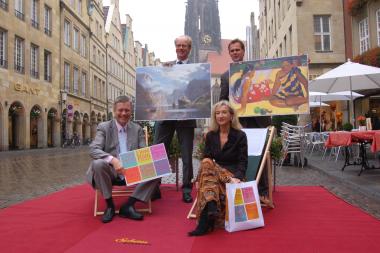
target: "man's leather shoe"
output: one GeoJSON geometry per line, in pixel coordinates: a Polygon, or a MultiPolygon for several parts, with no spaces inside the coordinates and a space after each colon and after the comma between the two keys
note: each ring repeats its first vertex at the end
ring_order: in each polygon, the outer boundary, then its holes
{"type": "Polygon", "coordinates": [[[104,212],[103,216],[102,217],[102,222],[104,223],[108,223],[108,222],[112,221],[113,218],[115,214],[115,212],[114,208],[112,208],[108,207],[104,212]]]}
{"type": "Polygon", "coordinates": [[[135,210],[134,206],[132,205],[123,204],[120,209],[119,212],[119,216],[125,218],[127,218],[135,220],[143,220],[143,215],[139,213],[135,210]]]}
{"type": "Polygon", "coordinates": [[[159,188],[157,188],[154,192],[151,197],[151,201],[154,201],[158,199],[161,199],[161,192],[159,188]]]}
{"type": "Polygon", "coordinates": [[[187,203],[191,203],[193,200],[193,199],[190,193],[185,193],[184,191],[183,196],[183,202],[187,203]]]}

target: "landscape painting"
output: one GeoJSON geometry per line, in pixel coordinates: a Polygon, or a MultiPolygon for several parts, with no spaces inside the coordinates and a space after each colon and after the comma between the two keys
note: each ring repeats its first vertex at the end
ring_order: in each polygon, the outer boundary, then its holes
{"type": "Polygon", "coordinates": [[[135,121],[164,120],[175,120],[198,119],[210,118],[211,112],[211,85],[210,64],[204,63],[198,64],[179,64],[170,66],[138,67],[136,70],[136,88],[135,121]]]}

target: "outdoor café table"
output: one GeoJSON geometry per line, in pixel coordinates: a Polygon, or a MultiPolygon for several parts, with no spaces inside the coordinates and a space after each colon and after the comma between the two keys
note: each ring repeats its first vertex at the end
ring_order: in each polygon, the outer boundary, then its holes
{"type": "Polygon", "coordinates": [[[358,164],[354,162],[350,163],[349,159],[349,155],[348,148],[351,144],[355,143],[359,143],[359,153],[361,160],[360,166],[362,164],[359,174],[359,177],[364,170],[375,169],[380,169],[379,167],[369,166],[368,161],[367,155],[365,147],[367,144],[371,144],[371,152],[376,152],[380,151],[380,130],[370,130],[368,131],[358,131],[350,132],[344,131],[330,132],[329,136],[325,144],[326,147],[336,147],[341,146],[345,147],[345,163],[342,169],[342,172],[346,166],[355,165],[358,164]]]}

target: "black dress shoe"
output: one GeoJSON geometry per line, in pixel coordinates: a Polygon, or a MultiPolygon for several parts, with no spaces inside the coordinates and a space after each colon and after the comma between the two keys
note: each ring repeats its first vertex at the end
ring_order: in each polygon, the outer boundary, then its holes
{"type": "Polygon", "coordinates": [[[137,212],[134,207],[133,205],[129,205],[125,204],[123,205],[122,205],[119,211],[119,216],[125,218],[127,218],[135,220],[143,220],[143,215],[137,212]]]}
{"type": "Polygon", "coordinates": [[[151,201],[154,201],[158,199],[161,199],[161,192],[159,188],[157,188],[154,192],[151,197],[151,201]]]}
{"type": "Polygon", "coordinates": [[[193,199],[190,193],[185,193],[184,191],[183,196],[183,202],[187,203],[191,203],[193,200],[193,199]]]}
{"type": "Polygon", "coordinates": [[[112,208],[108,207],[104,212],[103,216],[102,217],[102,222],[104,223],[108,223],[108,222],[112,221],[113,218],[115,214],[115,212],[114,208],[112,208]]]}

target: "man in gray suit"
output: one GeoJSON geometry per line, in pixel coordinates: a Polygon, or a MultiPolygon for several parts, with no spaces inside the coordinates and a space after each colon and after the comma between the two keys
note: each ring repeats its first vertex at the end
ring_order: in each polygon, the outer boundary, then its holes
{"type": "MultiPolygon", "coordinates": [[[[160,121],[155,123],[155,130],[154,143],[164,143],[166,150],[168,151],[175,131],[176,132],[180,144],[182,163],[183,161],[183,182],[182,186],[183,196],[183,201],[186,203],[192,203],[192,198],[191,193],[192,189],[192,185],[191,181],[193,177],[193,170],[192,157],[193,149],[194,129],[196,126],[196,120],[167,120],[165,121],[160,121]]],[[[176,48],[177,60],[172,62],[165,63],[164,66],[170,67],[175,64],[186,64],[190,62],[188,58],[191,50],[192,42],[191,37],[183,35],[175,39],[174,43],[176,48]]]]}
{"type": "MultiPolygon", "coordinates": [[[[111,193],[113,185],[126,185],[125,180],[122,174],[123,168],[118,154],[145,147],[145,136],[142,128],[138,125],[130,121],[132,110],[132,104],[128,97],[124,96],[120,96],[115,99],[113,107],[114,119],[106,122],[101,123],[98,125],[95,138],[90,145],[90,154],[93,159],[87,172],[87,181],[95,188],[100,190],[106,202],[107,207],[102,218],[103,223],[111,222],[115,214],[115,209],[111,193]]],[[[119,213],[120,217],[128,218],[136,220],[142,220],[143,216],[135,210],[134,205],[137,201],[147,202],[151,198],[151,194],[157,186],[159,180],[152,180],[138,185],[135,189],[134,193],[129,197],[127,202],[121,206],[119,213]]]]}

